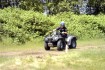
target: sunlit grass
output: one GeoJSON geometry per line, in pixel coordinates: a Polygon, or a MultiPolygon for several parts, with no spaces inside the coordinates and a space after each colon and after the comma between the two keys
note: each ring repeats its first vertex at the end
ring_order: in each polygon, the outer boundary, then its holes
{"type": "MultiPolygon", "coordinates": [[[[76,56],[78,57],[73,57],[73,58],[69,60],[67,58],[68,61],[66,63],[67,65],[72,67],[73,69],[74,70],[104,70],[105,64],[104,59],[105,61],[105,54],[104,56],[105,52],[105,49],[102,49],[99,48],[95,49],[90,49],[79,51],[75,51],[75,53],[80,54],[76,56]]],[[[71,57],[70,54],[68,58],[71,57]]]]}
{"type": "MultiPolygon", "coordinates": [[[[103,40],[95,40],[93,41],[78,41],[78,45],[77,49],[71,50],[70,49],[68,53],[63,53],[56,56],[48,54],[45,55],[41,58],[37,58],[37,57],[33,55],[32,57],[32,55],[24,56],[7,57],[6,56],[2,57],[1,55],[0,60],[1,69],[4,70],[10,70],[14,69],[21,70],[27,69],[25,70],[59,70],[57,69],[62,70],[104,70],[105,68],[105,43],[104,43],[105,41],[103,40]],[[90,46],[92,47],[89,47],[90,46]],[[88,49],[85,49],[86,48],[88,49]]],[[[42,46],[43,46],[43,42],[42,44],[39,45],[42,46]]],[[[29,49],[29,47],[26,48],[29,49]]],[[[20,48],[21,50],[23,49],[21,48],[20,48]]],[[[34,49],[36,49],[35,47],[34,49]]],[[[38,46],[38,43],[37,44],[38,46]]]]}
{"type": "MultiPolygon", "coordinates": [[[[104,70],[105,66],[105,49],[99,48],[93,48],[95,49],[80,50],[82,51],[78,50],[71,50],[67,53],[59,55],[60,56],[46,55],[42,58],[40,58],[40,59],[30,55],[28,56],[20,57],[22,56],[13,57],[11,61],[4,65],[5,67],[6,68],[0,67],[3,68],[3,70],[7,70],[8,66],[11,70],[12,68],[9,67],[14,66],[15,69],[22,70],[26,69],[27,70],[52,70],[58,69],[63,70],[104,70]]],[[[3,61],[5,60],[8,61],[6,57],[5,58],[3,57],[4,60],[3,61]]],[[[3,62],[2,63],[3,65],[3,62]]]]}
{"type": "Polygon", "coordinates": [[[19,51],[32,50],[37,50],[42,48],[43,46],[43,38],[38,38],[40,39],[37,39],[33,41],[27,42],[24,44],[16,44],[6,41],[8,42],[0,42],[0,52],[4,52],[13,51],[19,51]]]}
{"type": "Polygon", "coordinates": [[[4,57],[0,56],[0,63],[3,63],[9,60],[9,58],[8,57],[4,57]]]}
{"type": "MultiPolygon", "coordinates": [[[[4,43],[2,42],[0,42],[0,52],[13,51],[18,51],[31,50],[44,49],[44,42],[43,38],[38,38],[33,41],[27,42],[24,44],[19,45],[12,43],[11,43],[8,41],[4,43]]],[[[105,44],[105,39],[93,39],[95,40],[91,39],[93,40],[77,40],[77,48],[82,47],[86,47],[97,46],[95,47],[100,46],[104,46],[105,44]]]]}
{"type": "Polygon", "coordinates": [[[87,46],[85,47],[90,46],[100,46],[105,45],[105,39],[90,39],[88,40],[77,40],[77,44],[80,48],[80,45],[82,47],[84,47],[87,46]]]}

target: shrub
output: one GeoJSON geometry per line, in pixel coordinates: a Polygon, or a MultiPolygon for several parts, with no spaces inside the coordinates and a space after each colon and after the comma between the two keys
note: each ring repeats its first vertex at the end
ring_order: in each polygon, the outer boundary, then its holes
{"type": "Polygon", "coordinates": [[[25,43],[25,42],[33,39],[39,36],[44,36],[46,32],[48,32],[54,24],[54,23],[49,20],[49,18],[48,18],[45,16],[44,16],[40,13],[35,12],[31,11],[26,11],[18,9],[8,8],[7,9],[1,10],[0,13],[3,13],[1,14],[0,15],[0,23],[2,26],[0,27],[1,29],[2,34],[0,34],[1,35],[3,36],[12,38],[14,42],[16,42],[25,43]]]}
{"type": "Polygon", "coordinates": [[[96,16],[90,15],[76,15],[70,12],[66,12],[60,13],[56,15],[50,16],[45,16],[41,13],[30,11],[25,11],[20,9],[14,8],[5,8],[7,9],[0,10],[0,40],[1,42],[4,37],[6,38],[10,38],[14,41],[12,42],[25,43],[27,41],[33,40],[38,37],[40,36],[44,36],[46,33],[54,28],[58,27],[60,22],[63,21],[67,22],[66,23],[66,25],[68,29],[68,33],[72,34],[76,36],[80,39],[90,39],[99,38],[103,38],[105,34],[105,16],[101,15],[96,16]]]}
{"type": "Polygon", "coordinates": [[[57,19],[55,20],[57,23],[61,21],[65,21],[66,23],[67,29],[68,27],[68,32],[71,34],[75,35],[80,39],[90,39],[99,38],[103,38],[105,34],[105,19],[104,15],[103,18],[101,14],[101,16],[85,15],[76,15],[72,13],[68,12],[63,13],[57,14],[57,15],[52,17],[52,20],[57,19]]]}

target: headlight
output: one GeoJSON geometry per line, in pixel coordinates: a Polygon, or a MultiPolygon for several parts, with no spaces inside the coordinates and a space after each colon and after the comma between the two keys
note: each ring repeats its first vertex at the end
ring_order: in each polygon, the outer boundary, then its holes
{"type": "Polygon", "coordinates": [[[48,41],[48,38],[43,39],[46,41],[48,41]]]}
{"type": "Polygon", "coordinates": [[[57,40],[58,38],[59,37],[54,37],[54,40],[57,40]]]}

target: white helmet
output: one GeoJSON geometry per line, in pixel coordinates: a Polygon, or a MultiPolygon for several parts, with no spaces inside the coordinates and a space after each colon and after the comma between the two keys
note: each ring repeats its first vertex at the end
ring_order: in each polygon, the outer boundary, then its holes
{"type": "Polygon", "coordinates": [[[61,26],[65,26],[65,22],[63,20],[60,24],[61,26]]]}

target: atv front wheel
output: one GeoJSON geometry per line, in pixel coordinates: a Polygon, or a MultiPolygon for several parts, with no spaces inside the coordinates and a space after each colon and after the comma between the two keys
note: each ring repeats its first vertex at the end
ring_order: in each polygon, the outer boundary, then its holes
{"type": "Polygon", "coordinates": [[[50,50],[50,48],[46,42],[45,41],[44,46],[45,50],[50,50]]]}
{"type": "Polygon", "coordinates": [[[58,51],[62,51],[64,47],[64,45],[62,41],[60,39],[57,43],[57,49],[58,51]]]}

